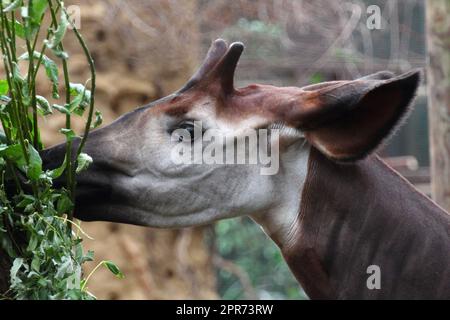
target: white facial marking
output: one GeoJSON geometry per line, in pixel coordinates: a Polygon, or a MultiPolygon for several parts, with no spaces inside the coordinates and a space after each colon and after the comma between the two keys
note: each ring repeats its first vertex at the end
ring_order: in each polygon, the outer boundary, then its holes
{"type": "Polygon", "coordinates": [[[281,155],[280,163],[281,173],[276,176],[275,188],[276,196],[274,200],[274,205],[267,211],[261,214],[250,215],[257,223],[261,225],[264,231],[281,246],[290,242],[296,231],[297,225],[296,221],[299,213],[303,188],[306,180],[308,168],[308,162],[310,151],[310,145],[302,141],[298,141],[289,147],[287,151],[281,155]]]}

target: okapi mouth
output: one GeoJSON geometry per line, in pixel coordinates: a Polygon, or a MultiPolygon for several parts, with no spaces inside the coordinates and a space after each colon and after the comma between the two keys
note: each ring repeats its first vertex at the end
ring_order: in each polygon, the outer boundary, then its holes
{"type": "MultiPolygon", "coordinates": [[[[111,213],[113,207],[117,205],[130,202],[123,192],[119,190],[123,179],[132,178],[132,175],[121,166],[112,160],[110,155],[105,156],[105,151],[101,140],[98,140],[101,135],[93,134],[87,144],[85,149],[88,154],[92,156],[93,162],[86,170],[76,175],[76,182],[74,210],[74,216],[79,219],[85,221],[111,221],[111,213]]],[[[61,166],[64,161],[66,149],[66,144],[64,143],[41,151],[41,156],[43,160],[43,166],[45,170],[52,170],[61,166]]],[[[53,181],[53,187],[58,189],[66,187],[67,183],[66,178],[66,171],[61,176],[53,181]]],[[[72,153],[74,160],[77,147],[79,143],[79,139],[73,140],[73,148],[72,153]]]]}
{"type": "MultiPolygon", "coordinates": [[[[96,161],[94,156],[94,161],[87,171],[80,173],[77,177],[77,185],[75,195],[75,207],[74,216],[79,219],[85,221],[115,221],[114,216],[116,212],[115,208],[119,205],[127,204],[131,205],[129,197],[125,191],[120,189],[124,180],[133,178],[128,172],[124,172],[121,168],[114,165],[108,162],[104,162],[100,160],[96,161]]],[[[119,211],[117,214],[121,214],[119,211]]]]}
{"type": "Polygon", "coordinates": [[[104,214],[102,214],[103,210],[94,209],[100,206],[104,206],[110,201],[112,193],[112,189],[111,185],[92,181],[83,181],[81,178],[77,185],[75,200],[75,207],[74,216],[79,219],[85,221],[91,221],[101,219],[104,214]]]}

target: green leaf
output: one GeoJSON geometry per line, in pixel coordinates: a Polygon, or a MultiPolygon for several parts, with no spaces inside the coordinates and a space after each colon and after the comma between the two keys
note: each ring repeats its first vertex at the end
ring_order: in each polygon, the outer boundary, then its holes
{"type": "Polygon", "coordinates": [[[52,38],[48,41],[46,41],[46,45],[51,49],[56,49],[57,47],[61,42],[64,37],[65,34],[69,23],[67,19],[67,16],[64,10],[61,10],[61,12],[59,24],[57,28],[54,32],[52,38]]]}
{"type": "Polygon", "coordinates": [[[80,173],[81,171],[86,170],[93,161],[92,157],[85,153],[80,153],[77,159],[77,164],[76,173],[80,173]]]}
{"type": "Polygon", "coordinates": [[[20,70],[16,62],[13,62],[13,70],[12,77],[15,83],[17,83],[21,85],[25,82],[23,77],[22,76],[20,72],[20,70]]]}
{"type": "Polygon", "coordinates": [[[42,61],[46,72],[47,77],[49,78],[52,83],[52,95],[54,99],[58,99],[59,97],[59,92],[58,84],[59,86],[58,72],[58,68],[56,64],[50,59],[46,57],[44,57],[42,61]]]}
{"type": "Polygon", "coordinates": [[[66,214],[71,211],[72,207],[73,209],[73,204],[68,195],[64,194],[62,194],[57,203],[57,209],[58,213],[62,214],[66,214]]]}
{"type": "Polygon", "coordinates": [[[20,144],[15,144],[9,146],[0,148],[0,154],[1,156],[5,156],[11,161],[17,164],[18,167],[23,171],[25,171],[26,161],[22,148],[20,144]]]}
{"type": "Polygon", "coordinates": [[[39,257],[35,255],[32,260],[31,265],[31,269],[37,272],[39,272],[41,263],[41,261],[39,257]]]}
{"type": "Polygon", "coordinates": [[[28,144],[29,162],[29,164],[27,172],[27,176],[32,180],[38,180],[40,175],[42,172],[42,160],[37,150],[30,144],[28,144]]]}
{"type": "Polygon", "coordinates": [[[22,0],[16,0],[14,1],[4,9],[3,10],[4,13],[10,12],[18,8],[22,5],[22,0]]]}
{"type": "Polygon", "coordinates": [[[45,11],[48,4],[48,0],[34,0],[30,2],[30,11],[29,15],[32,20],[34,24],[39,24],[45,11]]]}
{"type": "Polygon", "coordinates": [[[2,237],[1,240],[1,245],[4,251],[11,257],[15,257],[17,256],[12,242],[10,238],[8,237],[2,237]]]}
{"type": "Polygon", "coordinates": [[[81,115],[82,117],[84,113],[86,109],[86,108],[83,104],[81,104],[73,110],[73,113],[81,117],[81,115]]]}
{"type": "Polygon", "coordinates": [[[31,212],[35,211],[35,207],[34,204],[30,204],[28,205],[24,208],[24,212],[27,213],[33,213],[31,212]]]}
{"type": "MultiPolygon", "coordinates": [[[[81,243],[81,242],[75,244],[78,241],[74,241],[74,248],[73,250],[74,254],[74,258],[77,263],[81,265],[82,264],[81,260],[83,259],[83,247],[81,243]]],[[[79,238],[80,241],[82,241],[83,240],[79,238]]]]}
{"type": "Polygon", "coordinates": [[[34,251],[36,248],[38,244],[38,240],[39,240],[37,235],[32,235],[29,242],[27,247],[27,251],[34,251]]]}
{"type": "Polygon", "coordinates": [[[66,158],[64,158],[64,160],[63,164],[59,167],[48,172],[48,175],[53,179],[55,179],[61,176],[63,173],[66,167],[66,158]]]}
{"type": "Polygon", "coordinates": [[[85,90],[85,88],[82,84],[76,83],[69,83],[70,91],[70,95],[73,96],[77,96],[77,95],[85,90]]]}
{"type": "Polygon", "coordinates": [[[45,278],[40,278],[37,282],[39,285],[44,287],[48,285],[49,284],[51,284],[51,281],[49,280],[43,279],[45,278]]]}
{"type": "Polygon", "coordinates": [[[2,79],[1,81],[0,79],[0,95],[6,95],[8,93],[9,89],[8,83],[7,80],[2,79]]]}
{"type": "Polygon", "coordinates": [[[112,261],[106,260],[108,261],[103,261],[103,265],[107,267],[115,276],[121,279],[122,279],[125,277],[123,273],[120,270],[117,265],[115,265],[112,261]]]}
{"type": "Polygon", "coordinates": [[[89,261],[93,261],[94,257],[94,252],[90,250],[85,253],[87,254],[83,254],[83,247],[80,242],[75,248],[75,257],[78,262],[80,265],[84,263],[89,261]]]}
{"type": "Polygon", "coordinates": [[[45,116],[53,113],[52,109],[48,101],[44,97],[37,95],[36,96],[36,100],[38,107],[38,111],[39,111],[41,115],[45,116]]]}
{"type": "Polygon", "coordinates": [[[86,279],[82,279],[80,283],[80,288],[81,286],[82,290],[86,290],[83,288],[85,288],[87,284],[87,280],[86,279]]]}
{"type": "Polygon", "coordinates": [[[64,275],[73,273],[73,263],[71,258],[69,257],[63,257],[63,263],[60,264],[57,271],[55,275],[56,278],[60,278],[60,279],[64,278],[64,275]]]}
{"type": "Polygon", "coordinates": [[[91,91],[86,89],[84,85],[80,84],[70,83],[70,94],[75,97],[74,101],[71,104],[71,106],[70,111],[79,116],[82,116],[87,107],[90,105],[91,95],[91,91]]]}
{"type": "Polygon", "coordinates": [[[17,274],[19,270],[22,266],[24,263],[24,259],[22,258],[16,258],[13,262],[13,264],[10,270],[10,277],[12,282],[14,278],[15,280],[17,275],[17,274]]]}
{"type": "Polygon", "coordinates": [[[30,105],[31,99],[30,95],[29,84],[27,81],[23,81],[21,85],[22,87],[21,89],[22,93],[22,97],[23,105],[27,106],[30,105]]]}
{"type": "Polygon", "coordinates": [[[92,128],[96,128],[102,124],[103,120],[101,112],[97,110],[96,112],[95,110],[95,118],[94,122],[92,126],[92,128]]]}
{"type": "Polygon", "coordinates": [[[14,24],[15,34],[19,37],[23,39],[27,38],[26,37],[25,33],[25,29],[24,27],[19,21],[15,20],[14,24]]]}
{"type": "MultiPolygon", "coordinates": [[[[46,74],[48,78],[52,83],[52,94],[53,98],[58,99],[59,95],[58,91],[59,91],[58,67],[55,62],[43,54],[42,57],[42,63],[44,66],[46,74]]],[[[17,59],[22,60],[27,60],[29,59],[29,55],[28,53],[24,53],[17,59]]],[[[35,51],[33,53],[33,58],[35,59],[39,59],[42,53],[35,51]]]]}
{"type": "Polygon", "coordinates": [[[67,60],[69,57],[68,53],[64,51],[56,49],[52,49],[53,54],[57,57],[64,60],[67,60]]]}
{"type": "Polygon", "coordinates": [[[87,251],[87,252],[82,258],[80,263],[88,262],[89,261],[93,261],[94,259],[94,251],[90,250],[87,251]]]}
{"type": "Polygon", "coordinates": [[[17,204],[17,207],[21,208],[25,207],[30,204],[34,204],[34,203],[36,200],[33,196],[24,194],[26,195],[23,195],[23,199],[17,204]]]}
{"type": "Polygon", "coordinates": [[[34,37],[38,31],[45,11],[48,4],[48,0],[29,0],[27,6],[21,7],[21,11],[22,19],[24,22],[24,33],[25,39],[32,41],[34,37]]]}
{"type": "MultiPolygon", "coordinates": [[[[71,102],[69,105],[69,112],[75,112],[79,107],[83,100],[85,95],[85,91],[79,93],[71,102]]],[[[81,116],[82,114],[81,115],[76,112],[77,114],[81,116]]]]}
{"type": "Polygon", "coordinates": [[[66,140],[68,141],[72,141],[77,137],[75,133],[72,129],[71,129],[64,128],[60,129],[60,132],[66,136],[66,140]]]}
{"type": "Polygon", "coordinates": [[[62,113],[68,115],[70,115],[70,111],[64,106],[62,106],[57,104],[53,104],[52,107],[53,108],[62,113]]]}

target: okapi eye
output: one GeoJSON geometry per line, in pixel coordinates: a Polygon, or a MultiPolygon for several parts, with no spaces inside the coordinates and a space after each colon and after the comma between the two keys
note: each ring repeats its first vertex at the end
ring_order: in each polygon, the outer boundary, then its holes
{"type": "MultiPolygon", "coordinates": [[[[190,122],[185,122],[181,124],[180,123],[179,129],[186,130],[189,134],[191,138],[191,141],[195,140],[194,139],[195,128],[194,123],[190,122]]],[[[180,142],[183,141],[185,136],[181,135],[180,134],[179,140],[180,142]]]]}
{"type": "Polygon", "coordinates": [[[202,128],[201,123],[195,122],[197,121],[187,120],[189,121],[184,121],[177,125],[178,126],[174,129],[172,133],[176,133],[178,136],[178,140],[179,142],[186,141],[193,141],[197,138],[199,138],[194,135],[200,132],[202,136],[204,132],[202,128]]]}

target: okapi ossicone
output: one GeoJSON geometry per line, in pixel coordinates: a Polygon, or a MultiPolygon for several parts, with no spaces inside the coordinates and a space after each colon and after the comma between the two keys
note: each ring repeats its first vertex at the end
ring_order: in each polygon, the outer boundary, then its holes
{"type": "MultiPolygon", "coordinates": [[[[201,67],[179,91],[123,116],[110,125],[91,132],[84,151],[95,159],[89,169],[78,176],[75,215],[78,219],[109,221],[155,227],[185,227],[209,223],[220,219],[246,215],[252,217],[278,245],[292,271],[310,298],[327,299],[450,299],[450,216],[372,153],[399,125],[406,117],[420,82],[420,71],[413,71],[397,76],[385,71],[351,81],[334,81],[298,88],[254,84],[238,89],[233,86],[234,71],[244,47],[241,43],[226,44],[224,40],[216,40],[212,45],[201,67]],[[201,121],[205,129],[215,129],[226,135],[238,136],[249,129],[279,128],[279,172],[273,175],[260,175],[259,164],[247,165],[211,164],[174,164],[170,155],[176,141],[171,140],[171,134],[178,129],[194,130],[194,121],[201,121]],[[381,278],[380,289],[367,288],[368,266],[379,266],[381,278]]],[[[44,162],[47,168],[58,167],[63,161],[65,146],[59,145],[43,151],[44,162]]]]}

